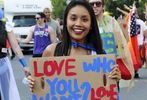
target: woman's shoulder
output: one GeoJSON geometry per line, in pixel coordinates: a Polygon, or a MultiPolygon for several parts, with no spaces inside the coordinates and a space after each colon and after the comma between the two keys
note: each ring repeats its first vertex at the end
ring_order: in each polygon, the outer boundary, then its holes
{"type": "Polygon", "coordinates": [[[53,43],[49,45],[48,45],[44,51],[42,56],[45,57],[54,56],[54,52],[56,48],[57,43],[53,43]]]}

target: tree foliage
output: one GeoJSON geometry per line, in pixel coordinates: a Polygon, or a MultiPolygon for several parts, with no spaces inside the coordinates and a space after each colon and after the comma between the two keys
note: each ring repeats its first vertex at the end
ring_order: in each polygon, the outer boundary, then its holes
{"type": "Polygon", "coordinates": [[[128,7],[132,6],[134,1],[138,2],[137,3],[137,7],[139,12],[141,12],[145,11],[145,6],[146,0],[105,0],[106,3],[105,10],[109,12],[114,16],[117,18],[117,17],[122,13],[116,10],[118,6],[120,9],[126,10],[124,11],[128,11],[124,8],[124,4],[128,6],[128,7]]]}
{"type": "MultiPolygon", "coordinates": [[[[145,6],[146,0],[105,0],[106,5],[105,7],[106,11],[107,11],[117,18],[118,16],[122,14],[122,13],[116,10],[117,6],[118,7],[122,9],[127,11],[124,7],[124,5],[127,5],[128,7],[132,6],[134,1],[135,1],[139,2],[137,3],[137,7],[139,12],[144,12],[145,10],[145,6]]],[[[53,7],[53,16],[56,18],[63,18],[64,11],[66,6],[66,0],[51,0],[53,7]]]]}
{"type": "Polygon", "coordinates": [[[52,12],[54,17],[57,18],[61,18],[62,19],[63,18],[63,14],[66,6],[66,0],[51,0],[51,1],[53,8],[53,12],[52,12]]]}

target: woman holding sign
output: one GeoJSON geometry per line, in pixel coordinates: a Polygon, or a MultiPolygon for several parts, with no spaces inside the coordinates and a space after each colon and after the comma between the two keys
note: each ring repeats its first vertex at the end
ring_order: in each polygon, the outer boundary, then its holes
{"type": "MultiPolygon", "coordinates": [[[[99,32],[97,26],[98,28],[97,24],[93,9],[92,8],[87,1],[83,0],[73,0],[75,1],[71,1],[67,7],[64,14],[63,35],[64,38],[62,42],[49,45],[45,50],[43,54],[43,57],[60,56],[67,56],[84,55],[101,54],[105,54],[105,53],[102,47],[102,44],[99,32]]],[[[120,71],[119,70],[116,64],[116,67],[114,68],[109,76],[111,78],[117,80],[117,81],[121,79],[120,71]]],[[[30,77],[32,76],[30,76],[27,78],[31,81],[29,85],[32,91],[35,81],[35,80],[30,77]]]]}

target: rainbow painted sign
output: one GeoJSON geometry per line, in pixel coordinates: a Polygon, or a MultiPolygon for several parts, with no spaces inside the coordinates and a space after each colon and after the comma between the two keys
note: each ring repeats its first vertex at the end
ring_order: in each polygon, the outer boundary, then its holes
{"type": "Polygon", "coordinates": [[[117,85],[116,81],[109,78],[108,76],[109,72],[113,69],[113,65],[115,64],[115,56],[111,54],[107,55],[99,55],[81,56],[55,57],[34,58],[31,59],[31,65],[32,67],[30,68],[32,75],[35,79],[35,85],[32,96],[32,100],[117,100],[118,91],[117,90],[117,85]]]}
{"type": "Polygon", "coordinates": [[[115,41],[114,33],[110,32],[103,32],[102,34],[101,32],[101,37],[103,45],[103,47],[106,53],[109,54],[113,54],[113,53],[117,55],[118,55],[117,52],[117,47],[115,41]]]}

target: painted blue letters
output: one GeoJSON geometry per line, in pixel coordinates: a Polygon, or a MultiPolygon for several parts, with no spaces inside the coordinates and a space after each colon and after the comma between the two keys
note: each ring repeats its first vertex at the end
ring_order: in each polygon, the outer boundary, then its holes
{"type": "Polygon", "coordinates": [[[101,60],[100,57],[96,58],[93,59],[93,64],[85,62],[83,62],[83,68],[84,72],[90,72],[88,71],[96,72],[100,72],[101,68],[103,73],[110,72],[111,72],[112,68],[111,70],[111,65],[114,65],[115,63],[115,61],[111,59],[107,59],[106,57],[103,57],[101,60]]]}

